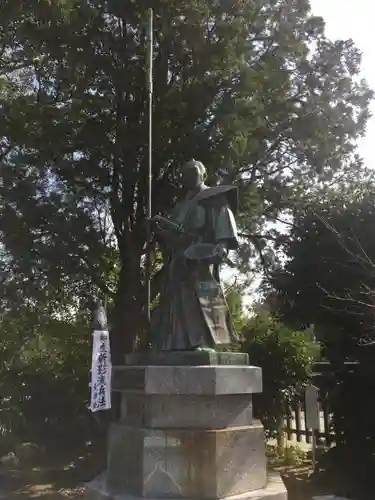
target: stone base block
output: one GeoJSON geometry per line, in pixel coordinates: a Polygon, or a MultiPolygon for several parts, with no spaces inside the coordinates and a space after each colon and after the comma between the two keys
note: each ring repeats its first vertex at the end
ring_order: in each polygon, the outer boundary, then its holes
{"type": "Polygon", "coordinates": [[[112,425],[109,436],[108,463],[108,486],[116,491],[126,492],[135,496],[148,497],[214,499],[245,493],[265,487],[267,479],[264,435],[262,423],[256,422],[249,426],[235,427],[217,430],[168,429],[160,430],[132,427],[120,423],[112,425]]]}
{"type": "Polygon", "coordinates": [[[124,391],[121,395],[121,423],[132,426],[160,429],[220,429],[224,428],[251,425],[253,420],[252,409],[252,394],[239,394],[215,396],[178,395],[171,397],[167,395],[150,395],[126,393],[124,391]]]}
{"type": "Polygon", "coordinates": [[[114,366],[112,370],[112,390],[122,392],[133,392],[146,395],[166,395],[170,396],[181,395],[203,395],[250,394],[262,392],[262,369],[254,366],[233,366],[229,365],[215,366],[163,366],[151,365],[149,366],[114,366]]]}
{"type": "MultiPolygon", "coordinates": [[[[268,477],[267,487],[239,495],[232,496],[226,500],[287,500],[288,496],[285,486],[279,474],[275,473],[271,473],[268,477]]],[[[116,494],[108,487],[107,483],[106,474],[102,474],[86,485],[85,494],[85,500],[144,500],[144,497],[137,497],[122,493],[116,494]]],[[[147,500],[160,500],[160,498],[152,497],[147,500]]],[[[179,500],[177,499],[169,498],[172,500],[179,500]]]]}
{"type": "Polygon", "coordinates": [[[125,355],[125,365],[133,365],[144,366],[148,365],[161,366],[166,366],[170,365],[177,366],[186,365],[193,366],[216,365],[249,365],[249,357],[247,353],[233,352],[198,351],[149,351],[147,352],[138,352],[125,355]]]}

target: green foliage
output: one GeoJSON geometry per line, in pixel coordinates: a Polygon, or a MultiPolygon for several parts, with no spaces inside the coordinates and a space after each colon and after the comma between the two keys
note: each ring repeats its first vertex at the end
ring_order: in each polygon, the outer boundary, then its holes
{"type": "Polygon", "coordinates": [[[298,328],[314,324],[317,337],[324,343],[326,355],[333,361],[357,360],[364,348],[357,347],[360,342],[373,340],[373,290],[375,290],[375,277],[373,262],[375,262],[375,240],[373,231],[375,216],[373,202],[374,194],[374,185],[370,183],[348,187],[344,190],[332,192],[325,198],[297,214],[291,238],[284,246],[287,262],[283,269],[275,273],[272,283],[276,291],[274,304],[282,314],[284,319],[298,328]]]}
{"type": "Polygon", "coordinates": [[[263,372],[263,392],[255,398],[256,413],[262,420],[269,436],[276,437],[282,427],[284,418],[289,415],[292,404],[299,401],[304,387],[308,381],[311,365],[317,355],[317,348],[307,332],[295,331],[290,329],[264,311],[253,317],[243,331],[244,342],[243,351],[248,352],[251,364],[261,367],[263,372]]]}
{"type": "Polygon", "coordinates": [[[285,448],[279,449],[272,444],[267,444],[266,450],[268,461],[271,467],[290,466],[299,467],[308,460],[308,454],[304,451],[297,445],[292,445],[288,444],[285,448]]]}
{"type": "MultiPolygon", "coordinates": [[[[149,2],[125,0],[93,1],[3,0],[0,12],[0,109],[0,159],[1,193],[0,228],[4,267],[12,271],[11,283],[4,292],[8,304],[18,298],[68,307],[66,303],[99,292],[113,302],[113,352],[119,362],[125,350],[132,350],[144,316],[146,228],[144,222],[147,203],[147,94],[145,72],[146,50],[146,15],[149,2]],[[107,283],[108,273],[115,277],[115,283],[107,283]]],[[[355,165],[360,175],[362,167],[355,157],[355,140],[364,133],[372,93],[364,82],[359,80],[360,54],[351,41],[330,41],[325,37],[323,19],[311,16],[309,1],[271,2],[196,0],[158,0],[152,4],[155,15],[153,174],[153,212],[166,213],[179,191],[172,185],[178,165],[194,156],[206,164],[212,180],[220,180],[219,167],[227,170],[225,182],[238,182],[241,196],[240,225],[245,234],[263,236],[264,223],[284,210],[291,210],[305,193],[324,182],[347,175],[347,167],[355,165]]],[[[242,263],[254,252],[245,244],[241,253],[242,263]]]]}
{"type": "Polygon", "coordinates": [[[92,437],[94,423],[87,409],[89,393],[89,366],[91,343],[91,333],[84,317],[74,320],[51,318],[34,308],[26,307],[16,312],[5,316],[1,325],[1,360],[0,392],[3,396],[0,405],[0,419],[1,433],[7,440],[11,437],[28,441],[39,442],[49,445],[79,444],[92,437]]]}
{"type": "Polygon", "coordinates": [[[374,332],[375,242],[373,227],[375,222],[374,199],[374,185],[371,179],[368,183],[358,183],[339,190],[332,190],[324,197],[297,214],[290,242],[285,245],[287,260],[286,266],[275,275],[273,283],[276,289],[272,302],[282,315],[284,321],[296,327],[314,323],[316,334],[322,344],[324,355],[331,363],[331,372],[321,379],[321,387],[333,415],[332,423],[336,437],[336,447],[321,460],[320,466],[327,474],[345,476],[342,487],[348,487],[348,497],[359,487],[372,492],[371,475],[374,465],[375,437],[375,406],[369,396],[374,390],[375,383],[373,343],[375,339],[374,332]],[[357,361],[359,365],[345,366],[344,361],[357,361]]]}
{"type": "Polygon", "coordinates": [[[299,445],[289,445],[284,448],[283,453],[279,458],[279,462],[284,465],[289,466],[300,466],[307,461],[307,453],[297,446],[299,445]]]}
{"type": "Polygon", "coordinates": [[[227,303],[230,314],[237,334],[241,335],[241,333],[248,321],[248,318],[245,313],[243,306],[243,294],[244,292],[243,287],[234,283],[226,288],[225,293],[227,303]]]}
{"type": "MultiPolygon", "coordinates": [[[[145,222],[148,191],[148,128],[146,74],[146,1],[3,0],[0,11],[0,232],[1,270],[6,278],[0,289],[0,308],[5,314],[1,327],[2,342],[0,347],[1,391],[4,395],[1,420],[7,428],[39,438],[42,433],[65,434],[71,424],[82,439],[89,431],[85,401],[88,394],[89,331],[86,336],[88,300],[98,293],[107,301],[113,328],[111,333],[114,362],[122,361],[124,351],[134,349],[136,335],[145,328],[145,260],[147,229],[145,222]]],[[[282,212],[291,214],[309,194],[341,178],[346,182],[366,173],[356,154],[355,142],[365,131],[372,94],[365,82],[359,80],[360,54],[351,41],[330,41],[325,37],[323,20],[311,15],[309,1],[271,2],[199,0],[158,0],[153,3],[155,18],[153,169],[153,212],[165,214],[181,193],[176,175],[179,164],[194,156],[206,164],[211,181],[237,182],[240,194],[239,227],[245,243],[241,248],[237,265],[244,270],[255,249],[247,243],[253,242],[264,266],[273,258],[269,242],[279,242],[279,233],[264,228],[282,212]]],[[[265,384],[264,397],[273,398],[271,403],[259,400],[270,430],[275,430],[286,407],[304,382],[311,354],[302,334],[283,327],[274,319],[257,319],[245,327],[236,294],[228,298],[237,328],[244,331],[244,345],[253,360],[264,368],[265,384]]],[[[153,269],[158,272],[162,264],[155,258],[153,269]]],[[[155,298],[158,290],[155,278],[152,290],[155,298]]]]}

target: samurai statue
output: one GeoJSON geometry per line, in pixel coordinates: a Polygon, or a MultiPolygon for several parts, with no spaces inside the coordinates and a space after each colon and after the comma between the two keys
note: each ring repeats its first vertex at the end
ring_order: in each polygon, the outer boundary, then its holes
{"type": "Polygon", "coordinates": [[[211,187],[205,186],[206,170],[201,162],[193,160],[185,164],[182,170],[182,183],[187,192],[186,196],[178,203],[169,218],[155,216],[152,221],[164,256],[165,273],[158,304],[152,312],[151,325],[151,339],[153,349],[164,351],[179,350],[212,350],[219,345],[225,345],[238,341],[229,312],[219,274],[220,265],[224,262],[230,263],[227,252],[238,248],[237,230],[234,217],[237,207],[237,187],[223,185],[211,187]]]}

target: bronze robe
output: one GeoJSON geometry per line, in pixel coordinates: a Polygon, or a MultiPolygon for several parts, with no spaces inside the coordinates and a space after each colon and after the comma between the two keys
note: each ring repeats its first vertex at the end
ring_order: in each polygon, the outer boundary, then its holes
{"type": "Polygon", "coordinates": [[[238,248],[237,232],[233,213],[236,207],[237,189],[231,186],[218,186],[204,189],[193,198],[184,200],[177,205],[171,216],[171,220],[179,225],[185,232],[190,233],[189,237],[181,235],[169,244],[164,258],[165,266],[165,278],[160,294],[159,304],[152,313],[152,348],[159,350],[189,350],[201,347],[213,347],[219,344],[229,344],[238,340],[232,323],[219,276],[219,263],[199,258],[186,258],[185,251],[197,243],[223,243],[228,250],[238,248]]]}

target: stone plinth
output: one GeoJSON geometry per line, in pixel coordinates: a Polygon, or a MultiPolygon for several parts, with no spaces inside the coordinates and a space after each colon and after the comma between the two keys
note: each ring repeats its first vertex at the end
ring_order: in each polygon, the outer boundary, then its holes
{"type": "Polygon", "coordinates": [[[160,365],[165,366],[171,365],[176,366],[188,365],[192,366],[223,365],[249,365],[249,358],[247,353],[233,352],[224,352],[206,351],[202,351],[175,351],[167,352],[153,351],[142,353],[132,353],[125,356],[125,365],[160,366],[160,365]]]}
{"type": "Polygon", "coordinates": [[[114,425],[111,430],[109,444],[108,485],[117,491],[127,491],[135,496],[148,497],[202,498],[213,499],[239,494],[265,487],[266,483],[266,465],[263,429],[259,422],[248,426],[215,430],[203,430],[177,429],[171,430],[137,429],[121,424],[114,425]],[[131,454],[123,451],[129,447],[133,450],[131,454]]]}
{"type": "Polygon", "coordinates": [[[125,366],[114,368],[112,378],[113,390],[121,393],[121,420],[110,427],[108,453],[108,466],[106,474],[91,482],[86,489],[88,500],[123,498],[176,499],[209,500],[235,498],[286,500],[287,496],[283,483],[276,479],[267,479],[264,432],[261,423],[253,419],[252,406],[252,394],[262,391],[262,376],[260,368],[247,365],[247,356],[240,353],[223,353],[196,352],[192,353],[155,353],[127,356],[125,366]]]}
{"type": "Polygon", "coordinates": [[[240,394],[247,394],[251,399],[251,394],[262,392],[262,375],[260,367],[244,366],[218,365],[220,366],[126,366],[114,368],[112,378],[112,389],[125,395],[130,392],[134,394],[155,395],[165,395],[172,397],[179,395],[189,395],[196,396],[207,395],[214,396],[240,394]]]}
{"type": "Polygon", "coordinates": [[[176,395],[172,398],[167,395],[128,394],[122,397],[120,422],[129,425],[157,429],[212,429],[219,429],[242,426],[251,425],[253,417],[251,397],[245,394],[232,394],[216,396],[204,395],[187,395],[182,394],[176,395]]]}
{"type": "MultiPolygon", "coordinates": [[[[287,500],[287,493],[283,482],[279,474],[273,473],[268,475],[266,487],[260,490],[255,490],[242,495],[234,495],[227,500],[287,500]]],[[[120,493],[116,493],[107,486],[106,474],[102,474],[87,485],[85,494],[86,500],[140,500],[140,497],[136,497],[124,492],[120,493]]],[[[161,499],[155,496],[148,499],[150,500],[159,500],[161,499]]],[[[169,500],[179,500],[179,499],[171,497],[169,500]]]]}

